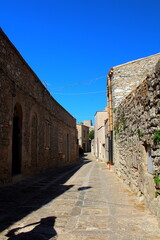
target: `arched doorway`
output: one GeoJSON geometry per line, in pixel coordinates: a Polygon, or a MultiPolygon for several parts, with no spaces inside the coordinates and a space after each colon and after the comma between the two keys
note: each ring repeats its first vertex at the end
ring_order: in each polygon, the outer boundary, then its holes
{"type": "Polygon", "coordinates": [[[20,104],[17,103],[14,108],[13,121],[12,138],[12,176],[17,175],[21,173],[21,169],[22,151],[22,109],[20,105],[20,104]]]}
{"type": "Polygon", "coordinates": [[[34,113],[32,117],[31,126],[31,163],[32,167],[36,167],[37,165],[37,133],[38,129],[37,128],[38,126],[37,115],[34,113]]]}
{"type": "Polygon", "coordinates": [[[67,140],[66,153],[66,161],[69,162],[70,160],[70,138],[68,133],[67,135],[67,140]]]}

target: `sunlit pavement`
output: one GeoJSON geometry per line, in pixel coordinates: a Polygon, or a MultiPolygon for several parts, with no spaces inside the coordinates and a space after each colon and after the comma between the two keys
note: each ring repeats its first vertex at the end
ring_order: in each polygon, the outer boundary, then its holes
{"type": "MultiPolygon", "coordinates": [[[[13,214],[9,215],[12,219],[9,225],[8,214],[5,218],[5,212],[3,211],[3,219],[0,220],[8,221],[8,224],[4,225],[0,234],[0,240],[47,240],[51,239],[66,240],[142,240],[151,240],[160,239],[160,230],[156,219],[144,206],[138,197],[129,190],[115,174],[113,171],[108,169],[105,163],[96,161],[91,155],[87,155],[84,164],[79,168],[76,167],[72,173],[69,168],[70,174],[66,175],[62,171],[53,180],[50,174],[34,179],[31,192],[28,191],[25,199],[25,193],[23,193],[24,198],[18,202],[17,211],[14,209],[13,214]],[[55,182],[58,176],[59,181],[55,182]]],[[[21,185],[21,190],[24,190],[21,185]]]]}

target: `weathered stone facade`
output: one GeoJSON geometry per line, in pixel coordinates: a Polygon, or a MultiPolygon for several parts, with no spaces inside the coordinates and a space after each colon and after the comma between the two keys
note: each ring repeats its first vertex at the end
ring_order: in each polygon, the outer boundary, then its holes
{"type": "Polygon", "coordinates": [[[105,146],[106,148],[105,129],[106,129],[105,126],[106,121],[108,118],[108,110],[106,106],[106,109],[103,111],[97,111],[95,115],[95,126],[94,143],[94,154],[97,159],[101,160],[106,161],[106,155],[105,146]]]}
{"type": "Polygon", "coordinates": [[[112,100],[112,104],[113,108],[116,108],[122,100],[124,98],[141,83],[142,83],[146,76],[146,75],[150,73],[154,67],[156,62],[160,59],[160,53],[144,58],[133,61],[120,65],[116,66],[112,68],[111,69],[109,74],[111,74],[111,82],[112,100]]]}
{"type": "Polygon", "coordinates": [[[0,28],[0,113],[0,182],[3,183],[9,182],[13,180],[15,175],[24,177],[25,176],[34,174],[43,170],[63,165],[74,163],[77,159],[77,142],[76,120],[60,105],[56,102],[44,86],[13,45],[0,28]]]}
{"type": "MultiPolygon", "coordinates": [[[[114,158],[115,168],[118,175],[130,186],[132,190],[140,194],[143,194],[146,203],[149,208],[158,218],[160,223],[160,202],[159,187],[157,187],[154,181],[155,175],[160,174],[160,143],[156,139],[156,134],[160,129],[160,59],[149,74],[144,76],[143,82],[124,99],[116,108],[113,114],[114,136],[114,158]]],[[[147,70],[147,65],[145,67],[147,70]]]]}
{"type": "Polygon", "coordinates": [[[90,141],[88,137],[89,131],[89,126],[86,126],[82,124],[77,124],[76,127],[77,127],[78,137],[79,146],[83,149],[84,152],[90,152],[91,150],[91,145],[90,141]]]}

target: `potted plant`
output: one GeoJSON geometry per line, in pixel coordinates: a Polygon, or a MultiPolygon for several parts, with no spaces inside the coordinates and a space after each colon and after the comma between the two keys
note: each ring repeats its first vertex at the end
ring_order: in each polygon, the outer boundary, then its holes
{"type": "Polygon", "coordinates": [[[109,170],[112,164],[112,162],[111,161],[107,161],[107,165],[109,170]]]}

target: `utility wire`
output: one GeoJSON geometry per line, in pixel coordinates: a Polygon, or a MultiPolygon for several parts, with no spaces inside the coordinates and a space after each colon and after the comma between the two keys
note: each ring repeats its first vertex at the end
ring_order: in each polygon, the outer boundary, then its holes
{"type": "Polygon", "coordinates": [[[97,92],[93,92],[79,93],[58,93],[54,92],[53,94],[64,95],[79,95],[92,94],[102,93],[106,93],[106,91],[95,91],[97,92]]]}
{"type": "MultiPolygon", "coordinates": [[[[106,76],[100,76],[102,77],[95,78],[90,80],[79,82],[73,84],[62,86],[61,86],[57,88],[47,89],[50,91],[51,91],[64,88],[77,85],[82,84],[89,82],[91,83],[92,82],[95,80],[100,80],[98,79],[106,78],[106,76]]],[[[56,92],[55,94],[57,94],[56,92]]]]}

